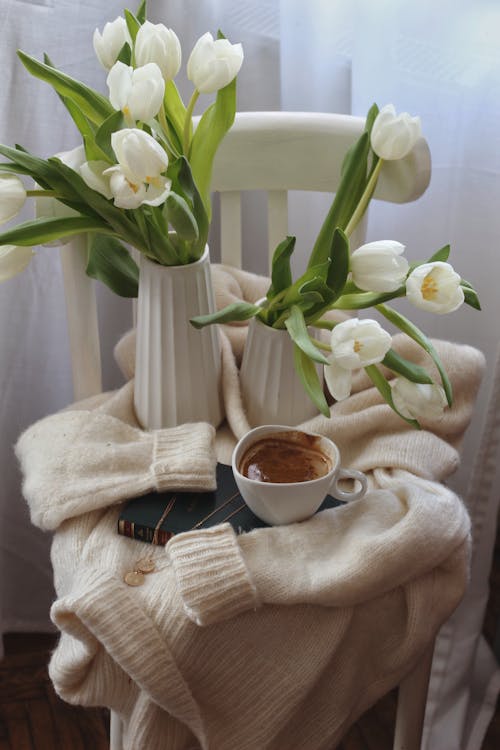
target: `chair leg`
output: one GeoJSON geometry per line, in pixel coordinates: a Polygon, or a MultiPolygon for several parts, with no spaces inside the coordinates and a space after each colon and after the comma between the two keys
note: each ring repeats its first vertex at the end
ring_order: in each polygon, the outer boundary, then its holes
{"type": "Polygon", "coordinates": [[[402,680],[399,687],[395,730],[393,750],[420,750],[428,689],[434,646],[434,641],[421,658],[414,670],[402,680]]]}
{"type": "Polygon", "coordinates": [[[111,710],[110,715],[110,750],[123,750],[123,738],[122,723],[120,718],[118,714],[111,710]]]}

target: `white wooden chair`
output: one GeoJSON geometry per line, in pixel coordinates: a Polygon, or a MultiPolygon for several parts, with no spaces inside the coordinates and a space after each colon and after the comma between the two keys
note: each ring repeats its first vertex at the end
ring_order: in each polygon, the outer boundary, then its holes
{"type": "MultiPolygon", "coordinates": [[[[234,125],[222,143],[215,160],[212,187],[220,195],[220,246],[222,263],[242,266],[241,217],[241,193],[250,189],[267,192],[268,251],[270,259],[275,246],[288,234],[287,193],[292,190],[334,193],[337,188],[342,160],[347,149],[361,135],[365,119],[345,115],[283,112],[237,113],[234,125]]],[[[62,249],[62,262],[67,299],[69,332],[75,400],[101,392],[101,374],[98,325],[93,282],[84,275],[86,238],[79,238],[62,249]]],[[[432,647],[412,673],[400,684],[394,744],[394,750],[419,750],[432,654],[432,647]]],[[[425,191],[430,179],[430,154],[426,143],[422,138],[404,160],[385,164],[374,197],[384,201],[403,203],[415,200],[425,191]]],[[[111,750],[119,750],[122,746],[120,720],[111,714],[111,750]]],[[[364,224],[356,240],[361,242],[364,224]]]]}

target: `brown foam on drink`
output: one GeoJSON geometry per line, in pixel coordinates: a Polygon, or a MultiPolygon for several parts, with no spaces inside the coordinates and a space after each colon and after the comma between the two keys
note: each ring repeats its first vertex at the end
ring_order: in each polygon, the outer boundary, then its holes
{"type": "Polygon", "coordinates": [[[320,450],[320,437],[296,430],[290,430],[271,434],[258,440],[249,447],[244,454],[238,467],[241,474],[251,479],[271,483],[295,483],[313,480],[325,475],[331,470],[331,459],[320,450]]]}

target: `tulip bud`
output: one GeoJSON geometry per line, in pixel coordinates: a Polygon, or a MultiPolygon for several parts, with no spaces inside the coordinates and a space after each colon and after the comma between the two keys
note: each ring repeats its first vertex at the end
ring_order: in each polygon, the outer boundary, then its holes
{"type": "Polygon", "coordinates": [[[132,48],[132,41],[124,17],[118,17],[112,22],[105,23],[102,34],[96,28],[93,37],[93,44],[95,53],[103,67],[108,70],[114,65],[123,46],[127,42],[132,48]]]}
{"type": "Polygon", "coordinates": [[[422,264],[414,269],[406,281],[406,291],[407,297],[416,307],[436,313],[441,314],[452,312],[460,307],[464,301],[464,293],[460,284],[462,279],[449,263],[438,261],[422,264]]]}
{"type": "Polygon", "coordinates": [[[404,283],[409,267],[407,260],[402,255],[406,246],[398,242],[389,240],[368,243],[358,248],[352,253],[350,265],[352,274],[352,278],[357,287],[365,291],[380,292],[391,292],[396,290],[404,283]]]}
{"type": "Polygon", "coordinates": [[[169,29],[162,24],[153,24],[146,20],[137,33],[134,50],[137,66],[144,66],[148,63],[156,63],[160,69],[165,81],[173,79],[179,71],[181,64],[181,46],[178,38],[173,30],[169,29]]]}
{"type": "Polygon", "coordinates": [[[0,282],[8,279],[20,273],[26,268],[34,254],[31,247],[4,245],[0,247],[0,282]]]}
{"type": "Polygon", "coordinates": [[[109,98],[112,105],[116,110],[121,110],[127,120],[149,122],[157,115],[163,103],[165,84],[159,67],[154,63],[149,63],[136,69],[117,61],[112,67],[107,78],[107,84],[109,88],[109,98]]]}
{"type": "Polygon", "coordinates": [[[232,44],[226,39],[220,39],[214,40],[211,34],[207,32],[197,41],[192,51],[187,64],[187,75],[200,93],[212,93],[228,85],[237,76],[243,61],[243,50],[241,44],[232,44]]]}
{"type": "Polygon", "coordinates": [[[391,392],[394,405],[398,412],[404,417],[408,419],[415,419],[422,418],[435,419],[442,416],[444,409],[447,405],[447,399],[443,388],[436,384],[422,384],[412,382],[403,377],[396,377],[391,383],[391,392]]]}
{"type": "Polygon", "coordinates": [[[399,160],[409,153],[421,135],[421,123],[419,117],[412,117],[406,112],[397,115],[393,104],[388,104],[382,108],[376,118],[371,131],[371,145],[374,152],[381,158],[385,160],[399,160]]]}
{"type": "Polygon", "coordinates": [[[3,224],[16,216],[22,208],[26,199],[26,191],[21,180],[16,175],[5,173],[0,173],[0,224],[3,224]]]}
{"type": "Polygon", "coordinates": [[[328,357],[329,365],[325,365],[324,370],[325,382],[332,396],[339,401],[350,396],[353,371],[382,361],[391,347],[392,339],[391,335],[383,329],[377,321],[369,319],[349,319],[335,326],[332,331],[330,343],[332,353],[328,357]]]}

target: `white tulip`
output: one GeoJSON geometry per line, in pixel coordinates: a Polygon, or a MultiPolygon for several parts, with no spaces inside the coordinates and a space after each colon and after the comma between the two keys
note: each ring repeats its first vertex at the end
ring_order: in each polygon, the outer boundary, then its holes
{"type": "Polygon", "coordinates": [[[139,129],[132,128],[117,131],[111,134],[111,144],[120,166],[127,177],[134,183],[152,182],[168,168],[168,158],[167,154],[160,144],[149,134],[139,129]]]}
{"type": "Polygon", "coordinates": [[[171,185],[171,180],[162,176],[156,178],[148,184],[140,181],[135,182],[130,179],[119,166],[109,168],[106,171],[110,179],[110,189],[116,206],[120,208],[130,209],[134,209],[144,204],[154,206],[159,206],[165,201],[170,191],[171,185]]]}
{"type": "Polygon", "coordinates": [[[353,252],[351,258],[351,266],[352,278],[357,287],[365,291],[380,292],[391,292],[397,290],[403,283],[408,272],[409,265],[407,260],[402,255],[406,246],[396,241],[385,240],[364,244],[353,252]]]}
{"type": "Polygon", "coordinates": [[[399,160],[409,153],[421,135],[421,122],[419,117],[412,117],[406,112],[397,115],[393,104],[388,104],[381,109],[375,120],[371,133],[371,145],[374,152],[381,158],[385,160],[399,160]]]}
{"type": "Polygon", "coordinates": [[[442,416],[444,409],[447,405],[447,400],[444,390],[440,385],[434,384],[422,384],[412,382],[403,377],[397,377],[391,382],[392,396],[394,405],[398,411],[403,417],[411,419],[417,419],[421,417],[432,419],[442,416]]]}
{"type": "Polygon", "coordinates": [[[116,110],[121,110],[128,122],[135,121],[150,122],[158,113],[163,103],[165,84],[160,68],[154,63],[149,63],[136,69],[117,61],[111,69],[107,78],[107,84],[109,88],[109,98],[112,105],[116,110]]]}
{"type": "Polygon", "coordinates": [[[328,389],[337,402],[350,396],[353,371],[382,361],[390,348],[392,340],[391,335],[383,329],[377,321],[369,319],[349,319],[335,326],[332,331],[330,343],[331,347],[331,353],[328,357],[329,365],[325,365],[324,370],[325,379],[328,389]]]}
{"type": "Polygon", "coordinates": [[[181,65],[181,46],[178,38],[173,30],[169,29],[162,24],[154,24],[146,20],[137,33],[134,49],[136,64],[141,67],[149,63],[156,63],[160,69],[166,82],[176,77],[181,65]]]}
{"type": "Polygon", "coordinates": [[[15,175],[7,173],[0,173],[0,224],[3,224],[16,216],[22,208],[26,199],[26,191],[21,180],[15,175]]]}
{"type": "Polygon", "coordinates": [[[241,44],[232,44],[226,39],[220,39],[214,40],[211,34],[207,32],[197,41],[192,51],[187,64],[187,75],[196,88],[201,93],[212,93],[228,85],[237,76],[243,61],[243,50],[241,44]]]}
{"type": "Polygon", "coordinates": [[[124,17],[118,17],[112,22],[106,23],[101,34],[98,29],[95,29],[93,37],[93,44],[96,55],[105,69],[108,70],[113,66],[117,59],[121,49],[126,42],[132,47],[132,41],[124,17]]]}
{"type": "Polygon", "coordinates": [[[72,149],[58,153],[54,155],[66,165],[78,173],[80,167],[84,162],[86,158],[84,146],[80,145],[72,149]]]}
{"type": "Polygon", "coordinates": [[[436,313],[441,314],[452,312],[459,308],[464,301],[464,292],[460,285],[461,279],[460,275],[456,273],[451,265],[440,261],[422,264],[414,269],[406,281],[406,291],[407,297],[416,307],[436,313]]]}
{"type": "Polygon", "coordinates": [[[20,273],[26,268],[34,254],[31,247],[4,245],[0,247],[0,282],[8,279],[20,273]]]}
{"type": "Polygon", "coordinates": [[[99,160],[85,162],[80,166],[79,173],[87,186],[109,199],[113,195],[110,188],[109,179],[110,178],[103,173],[110,167],[107,162],[99,160]]]}

